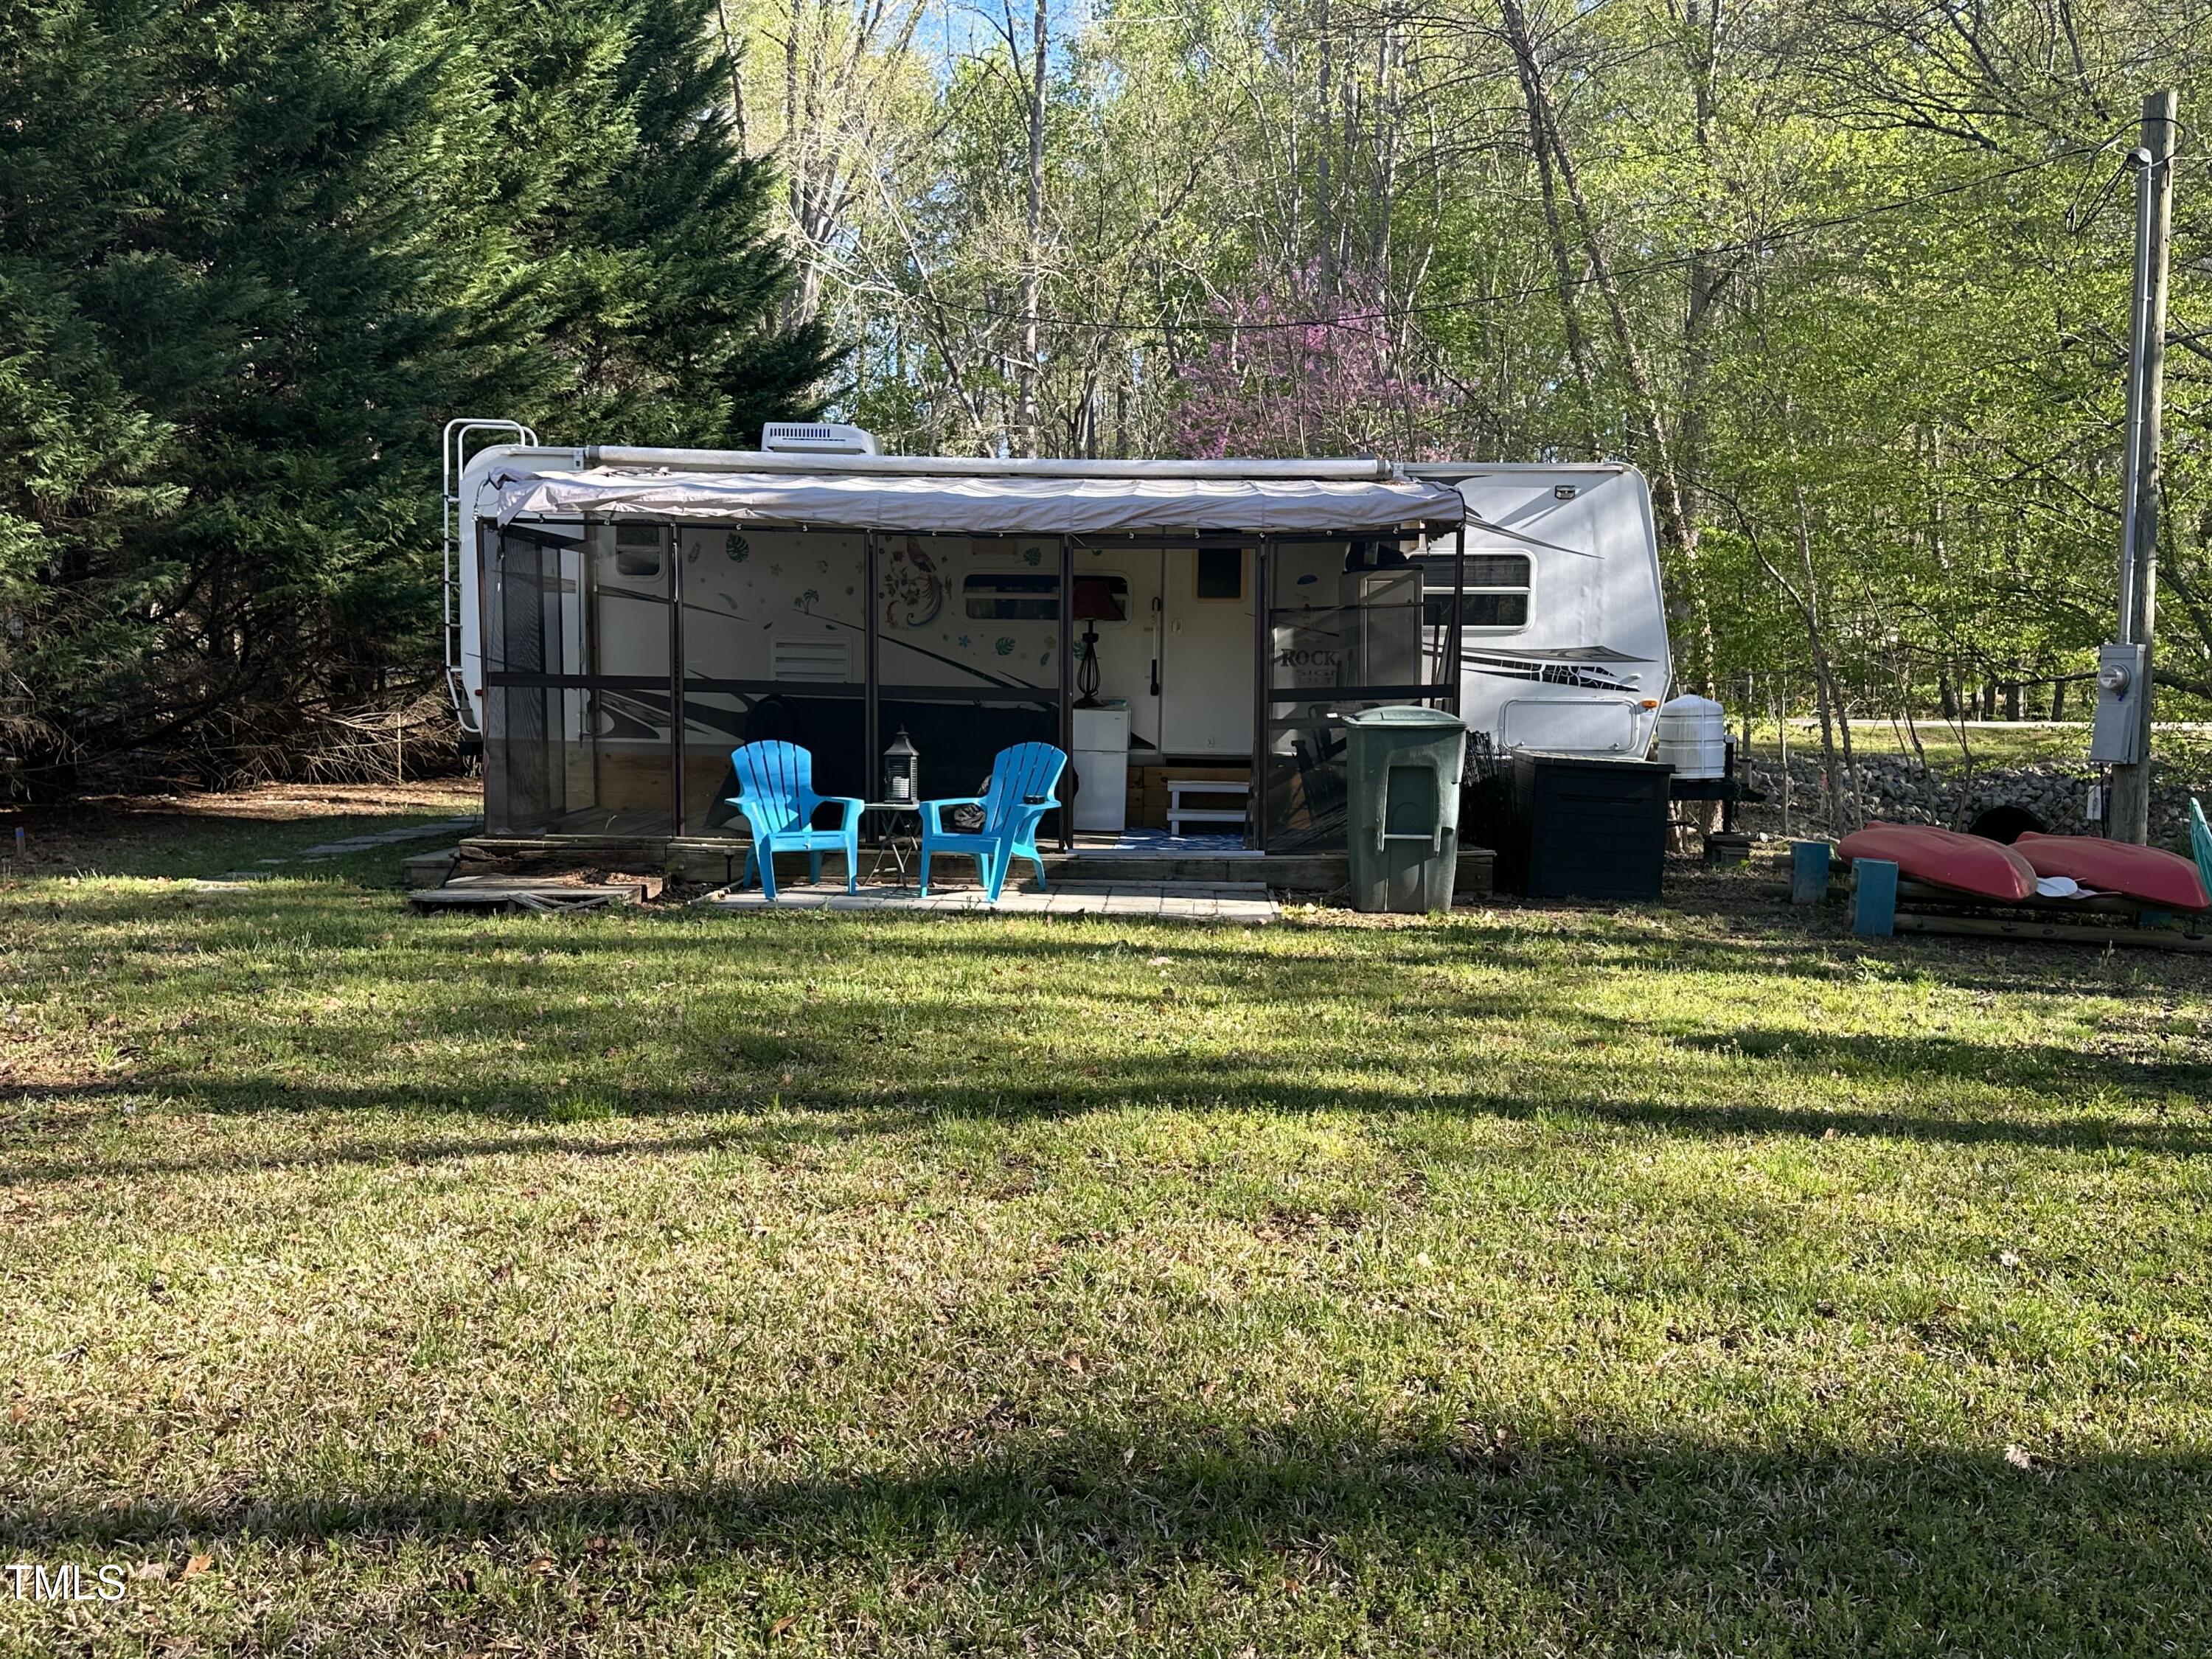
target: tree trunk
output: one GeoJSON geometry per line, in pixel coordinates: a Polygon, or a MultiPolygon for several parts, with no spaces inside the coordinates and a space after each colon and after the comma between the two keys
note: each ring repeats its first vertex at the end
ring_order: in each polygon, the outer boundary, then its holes
{"type": "MultiPolygon", "coordinates": [[[[1704,508],[1698,494],[1706,446],[1705,398],[1712,357],[1710,324],[1728,276],[1703,238],[1689,254],[1683,327],[1683,379],[1680,453],[1686,480],[1687,509],[1694,515],[1704,508]]],[[[1684,34],[1692,101],[1692,139],[1700,164],[1698,219],[1708,240],[1722,230],[1725,204],[1709,187],[1713,179],[1713,130],[1717,113],[1718,63],[1723,0],[1688,0],[1684,9],[1684,34]]]]}
{"type": "Polygon", "coordinates": [[[1823,739],[1824,763],[1832,782],[1829,814],[1831,823],[1855,829],[1863,820],[1852,736],[1847,710],[1834,673],[1823,623],[1816,573],[1810,546],[1809,512],[1802,484],[1794,489],[1796,523],[1796,539],[1803,590],[1802,609],[1815,675],[1823,739]],[[1835,770],[1838,746],[1841,751],[1842,772],[1835,770]]]}
{"type": "Polygon", "coordinates": [[[1850,750],[1848,718],[1838,696],[1822,623],[1815,570],[1811,559],[1808,517],[1801,486],[1796,491],[1798,554],[1802,586],[1785,574],[1769,555],[1755,524],[1739,505],[1730,503],[1756,562],[1797,611],[1807,631],[1815,684],[1815,709],[1820,722],[1823,759],[1822,814],[1833,827],[1845,823],[1838,783],[1846,770],[1851,774],[1850,801],[1855,809],[1856,801],[1855,767],[1850,750]],[[1841,726],[1844,769],[1838,767],[1838,730],[1841,726]]]}
{"type": "Polygon", "coordinates": [[[1338,267],[1335,253],[1335,218],[1333,195],[1334,62],[1329,0],[1320,0],[1316,16],[1317,91],[1320,131],[1316,145],[1316,229],[1321,262],[1322,292],[1331,296],[1336,292],[1338,267]]]}
{"type": "Polygon", "coordinates": [[[1916,723],[1914,705],[1916,690],[1910,657],[1900,648],[1892,659],[1892,675],[1896,692],[1904,734],[1918,763],[1926,770],[1926,753],[1916,723]]]}
{"type": "MultiPolygon", "coordinates": [[[[808,167],[799,137],[800,112],[800,32],[802,25],[801,0],[790,0],[788,26],[785,44],[783,119],[781,161],[787,176],[787,194],[793,223],[803,226],[810,222],[805,183],[808,167]]],[[[791,321],[802,324],[811,318],[805,274],[813,265],[811,259],[802,262],[800,281],[794,285],[786,307],[791,321]]]]}
{"type": "Polygon", "coordinates": [[[732,96],[732,118],[736,146],[740,154],[750,154],[747,118],[742,76],[743,42],[734,40],[730,25],[726,0],[716,0],[716,12],[723,57],[727,69],[732,96]]]}
{"type": "Polygon", "coordinates": [[[1709,616],[1698,578],[1698,550],[1695,525],[1690,518],[1656,388],[1596,229],[1570,149],[1566,145],[1520,0],[1499,0],[1509,41],[1522,75],[1536,123],[1550,146],[1583,239],[1595,282],[1604,301],[1650,446],[1662,536],[1675,548],[1683,589],[1683,617],[1690,660],[1686,682],[1708,696],[1712,690],[1713,643],[1709,616]]]}
{"type": "Polygon", "coordinates": [[[1594,373],[1588,345],[1581,327],[1576,300],[1577,285],[1558,204],[1551,150],[1541,118],[1538,94],[1528,68],[1523,62],[1520,76],[1528,117],[1530,140],[1538,174],[1540,198],[1552,258],[1556,290],[1569,357],[1577,384],[1585,425],[1589,456],[1593,460],[1603,459],[1603,447],[1594,373]]]}
{"type": "Polygon", "coordinates": [[[1038,454],[1039,306],[1041,288],[1045,102],[1048,33],[1047,0],[1034,0],[1029,87],[1027,190],[1024,222],[1025,239],[1021,301],[1024,331],[1023,360],[1019,370],[1020,396],[1019,425],[1024,453],[1033,458],[1038,454]]]}

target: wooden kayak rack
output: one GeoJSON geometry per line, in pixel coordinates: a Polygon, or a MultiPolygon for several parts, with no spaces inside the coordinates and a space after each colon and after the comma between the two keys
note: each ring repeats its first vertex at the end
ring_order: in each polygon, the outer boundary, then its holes
{"type": "Polygon", "coordinates": [[[2212,912],[2191,916],[2116,895],[2001,902],[1900,877],[1895,863],[1873,860],[1856,860],[1845,875],[1832,864],[1833,848],[1825,841],[1793,842],[1790,895],[1792,903],[1820,902],[1838,895],[1848,900],[1853,932],[1863,937],[1887,937],[1904,933],[1985,938],[2105,947],[2123,946],[2212,953],[2212,912]]]}

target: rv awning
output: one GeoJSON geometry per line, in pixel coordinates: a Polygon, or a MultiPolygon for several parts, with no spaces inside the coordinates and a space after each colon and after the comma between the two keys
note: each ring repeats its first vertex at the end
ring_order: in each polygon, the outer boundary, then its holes
{"type": "Polygon", "coordinates": [[[675,471],[600,467],[580,471],[498,472],[500,522],[523,517],[611,516],[914,533],[1083,535],[1210,532],[1285,534],[1388,534],[1404,526],[1447,529],[1462,521],[1463,500],[1454,489],[1398,475],[1359,479],[1212,477],[1049,477],[675,471]]]}

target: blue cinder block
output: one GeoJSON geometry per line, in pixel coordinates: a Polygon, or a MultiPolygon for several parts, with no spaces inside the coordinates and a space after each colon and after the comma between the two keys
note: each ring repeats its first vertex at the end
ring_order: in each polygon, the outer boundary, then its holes
{"type": "Polygon", "coordinates": [[[1899,866],[1893,861],[1860,859],[1853,862],[1852,929],[1855,933],[1866,936],[1889,936],[1894,933],[1899,866]]]}
{"type": "Polygon", "coordinates": [[[1791,884],[1790,897],[1792,904],[1811,904],[1825,901],[1829,885],[1832,848],[1826,841],[1802,841],[1792,843],[1791,884]]]}

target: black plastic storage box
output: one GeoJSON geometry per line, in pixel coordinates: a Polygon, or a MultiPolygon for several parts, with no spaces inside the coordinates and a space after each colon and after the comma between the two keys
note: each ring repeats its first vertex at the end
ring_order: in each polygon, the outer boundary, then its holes
{"type": "Polygon", "coordinates": [[[1497,839],[1498,885],[1532,897],[1656,902],[1660,896],[1668,824],[1670,766],[1662,763],[1523,752],[1513,756],[1504,770],[1504,831],[1497,839]]]}

